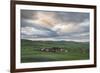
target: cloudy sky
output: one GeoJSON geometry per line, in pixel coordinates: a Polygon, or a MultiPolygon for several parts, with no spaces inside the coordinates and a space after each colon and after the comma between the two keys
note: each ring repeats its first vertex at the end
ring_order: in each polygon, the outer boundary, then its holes
{"type": "Polygon", "coordinates": [[[63,12],[57,11],[59,12],[53,11],[44,11],[28,10],[21,10],[21,39],[36,40],[47,40],[58,41],[62,40],[69,41],[85,42],[89,41],[89,26],[90,24],[89,13],[84,13],[80,12],[82,13],[76,12],[63,12]]]}

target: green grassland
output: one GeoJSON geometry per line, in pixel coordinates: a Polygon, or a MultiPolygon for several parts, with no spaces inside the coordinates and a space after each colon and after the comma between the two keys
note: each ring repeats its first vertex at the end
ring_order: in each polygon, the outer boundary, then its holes
{"type": "Polygon", "coordinates": [[[76,60],[84,60],[89,59],[89,42],[80,42],[66,41],[35,41],[25,40],[21,40],[21,61],[22,63],[31,62],[41,62],[56,61],[61,61],[76,60]],[[51,48],[53,47],[57,47],[62,48],[68,51],[69,52],[52,52],[40,51],[41,48],[51,48]]]}

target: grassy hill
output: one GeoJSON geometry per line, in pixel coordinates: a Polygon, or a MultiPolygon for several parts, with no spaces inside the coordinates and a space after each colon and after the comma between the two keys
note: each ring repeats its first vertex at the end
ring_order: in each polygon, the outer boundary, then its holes
{"type": "Polygon", "coordinates": [[[73,60],[82,60],[89,59],[89,42],[80,42],[66,41],[36,41],[24,40],[25,39],[21,40],[21,62],[39,62],[54,61],[58,61],[73,60]],[[40,51],[41,48],[51,48],[53,47],[57,47],[62,48],[66,50],[68,50],[67,54],[66,52],[50,52],[40,51]]]}

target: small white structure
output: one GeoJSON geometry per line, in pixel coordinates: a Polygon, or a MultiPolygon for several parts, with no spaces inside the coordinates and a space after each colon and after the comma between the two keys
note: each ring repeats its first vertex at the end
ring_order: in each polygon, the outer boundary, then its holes
{"type": "Polygon", "coordinates": [[[66,52],[67,53],[69,51],[62,48],[52,47],[54,48],[44,48],[40,49],[40,51],[53,52],[66,52]]]}
{"type": "Polygon", "coordinates": [[[65,50],[66,54],[68,51],[69,50],[65,50]]]}

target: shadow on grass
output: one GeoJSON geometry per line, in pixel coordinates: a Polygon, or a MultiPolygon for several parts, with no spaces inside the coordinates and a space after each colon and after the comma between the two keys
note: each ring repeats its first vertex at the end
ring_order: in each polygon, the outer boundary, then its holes
{"type": "Polygon", "coordinates": [[[48,58],[42,57],[22,57],[21,61],[22,63],[31,62],[46,62],[51,61],[55,61],[55,59],[48,58]]]}

